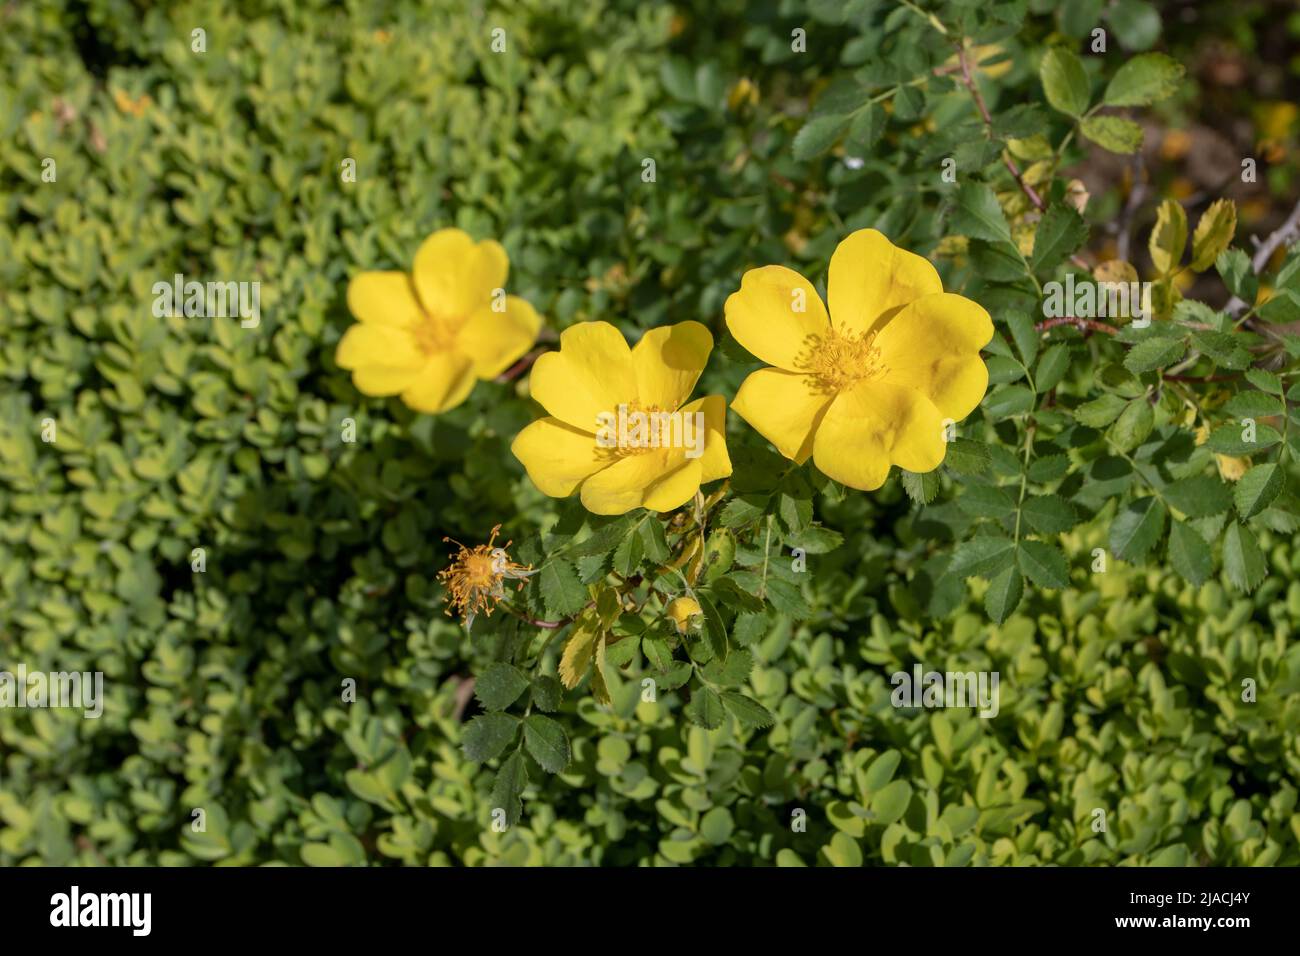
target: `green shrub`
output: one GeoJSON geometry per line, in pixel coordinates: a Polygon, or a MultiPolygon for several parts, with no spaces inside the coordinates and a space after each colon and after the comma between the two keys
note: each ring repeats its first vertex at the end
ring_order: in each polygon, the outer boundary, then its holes
{"type": "MultiPolygon", "coordinates": [[[[0,712],[0,864],[724,864],[1298,864],[1300,652],[1288,639],[1300,616],[1287,388],[1299,348],[1286,326],[1300,279],[1295,252],[1260,285],[1231,229],[1206,230],[1186,256],[1156,227],[1149,257],[1128,264],[1157,285],[1155,333],[1034,327],[1042,287],[1122,214],[1119,189],[1072,205],[1073,172],[1135,135],[1115,109],[1075,120],[1106,98],[1171,123],[1194,90],[1155,59],[1133,93],[1116,80],[1133,54],[1165,42],[1151,4],[1126,0],[1092,15],[1019,0],[930,3],[947,35],[909,3],[683,4],[526,0],[471,10],[454,2],[89,3],[16,4],[0,12],[0,486],[0,669],[104,671],[104,716],[55,709],[0,712]],[[937,262],[945,282],[994,314],[990,391],[941,469],[864,495],[782,460],[733,413],[727,434],[736,474],[708,509],[707,563],[659,573],[692,539],[691,512],[606,519],[540,495],[508,448],[538,412],[525,378],[479,384],[465,405],[435,418],[359,394],[335,361],[349,277],[366,269],[406,269],[421,238],[447,224],[502,242],[511,255],[510,291],[531,300],[554,332],[586,320],[616,321],[629,333],[691,318],[711,326],[717,346],[698,393],[732,395],[758,363],[724,332],[723,305],[749,267],[784,262],[820,284],[832,250],[849,231],[871,225],[937,262]],[[609,706],[554,680],[567,629],[539,629],[502,609],[466,630],[444,612],[445,536],[480,545],[499,522],[515,559],[544,569],[508,601],[521,617],[566,621],[615,591],[644,608],[607,675],[609,706]],[[152,286],[177,274],[261,281],[261,322],[153,316],[152,286]],[[925,668],[1001,674],[999,715],[893,707],[890,674],[925,668]],[[658,607],[695,586],[705,597],[703,630],[674,649],[687,677],[676,691],[646,642],[674,636],[658,607]],[[1280,440],[1256,455],[1254,477],[1229,486],[1217,473],[1251,451],[1225,431],[1196,446],[1192,428],[1246,415],[1276,420],[1280,440]],[[1000,48],[974,68],[992,116],[986,125],[953,63],[958,37],[1000,48]],[[1096,20],[1116,34],[1110,52],[1080,65],[1052,49],[1083,50],[1096,20]],[[1005,165],[1041,188],[1041,217],[1005,165]],[[664,689],[655,703],[641,700],[646,674],[664,689]]],[[[1292,176],[1281,163],[1270,184],[1284,194],[1292,176]]]]}

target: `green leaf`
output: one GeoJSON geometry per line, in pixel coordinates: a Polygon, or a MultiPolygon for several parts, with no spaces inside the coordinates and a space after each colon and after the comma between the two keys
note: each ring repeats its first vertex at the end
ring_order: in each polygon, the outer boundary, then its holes
{"type": "Polygon", "coordinates": [[[1066,587],[1069,583],[1069,568],[1064,554],[1057,548],[1044,542],[1033,540],[1020,541],[1018,552],[1019,567],[1029,579],[1041,587],[1057,589],[1066,587]]]}
{"type": "Polygon", "coordinates": [[[806,122],[795,137],[792,146],[793,155],[796,160],[807,160],[822,154],[831,148],[849,126],[849,117],[844,115],[829,115],[815,117],[806,122]]]}
{"type": "Polygon", "coordinates": [[[625,578],[630,577],[638,571],[645,553],[645,542],[637,528],[628,533],[615,550],[613,556],[613,568],[616,573],[625,578]]]}
{"type": "Polygon", "coordinates": [[[957,438],[947,444],[944,463],[954,471],[964,475],[977,475],[985,473],[989,468],[990,456],[987,446],[983,443],[964,438],[957,438]]]}
{"type": "Polygon", "coordinates": [[[1163,53],[1146,53],[1131,58],[1116,71],[1105,91],[1102,101],[1108,106],[1120,107],[1135,106],[1146,106],[1164,99],[1176,92],[1185,72],[1184,66],[1163,53]]]}
{"type": "Polygon", "coordinates": [[[555,720],[541,715],[534,714],[524,718],[524,732],[525,742],[528,752],[544,770],[550,773],[560,773],[569,763],[571,758],[569,742],[564,730],[555,720]]]}
{"type": "Polygon", "coordinates": [[[703,612],[705,634],[715,657],[720,661],[726,660],[729,650],[726,627],[718,611],[710,599],[701,591],[696,591],[696,598],[703,612]]]}
{"type": "Polygon", "coordinates": [[[1182,358],[1186,350],[1186,342],[1179,338],[1169,338],[1159,337],[1140,342],[1131,349],[1124,360],[1124,366],[1135,375],[1170,366],[1182,358]]]}
{"type": "Polygon", "coordinates": [[[1014,513],[1016,503],[1009,491],[1001,487],[989,485],[968,484],[961,495],[956,499],[956,503],[963,512],[977,518],[1000,518],[1014,513]]]}
{"type": "Polygon", "coordinates": [[[711,730],[721,726],[726,712],[718,694],[710,688],[701,685],[697,685],[692,688],[690,701],[684,709],[684,713],[691,722],[705,729],[711,730]]]}
{"type": "Polygon", "coordinates": [[[1224,569],[1230,582],[1236,589],[1248,592],[1253,591],[1267,574],[1266,562],[1253,533],[1238,522],[1231,521],[1225,533],[1223,548],[1223,559],[1224,569]]]}
{"type": "Polygon", "coordinates": [[[722,691],[721,699],[726,709],[734,715],[743,726],[754,728],[764,728],[774,725],[775,717],[762,704],[745,695],[729,691],[722,691]]]}
{"type": "Polygon", "coordinates": [[[1206,443],[1207,447],[1215,453],[1237,457],[1248,456],[1264,451],[1281,441],[1281,435],[1269,425],[1255,425],[1254,441],[1247,441],[1245,435],[1247,428],[1245,424],[1230,424],[1215,428],[1211,433],[1206,443]]]}
{"type": "Polygon", "coordinates": [[[862,798],[865,803],[870,796],[884,788],[893,778],[901,761],[901,752],[890,749],[875,757],[867,768],[862,778],[862,798]]]}
{"type": "Polygon", "coordinates": [[[1258,310],[1258,314],[1265,322],[1273,324],[1282,324],[1300,321],[1300,293],[1291,289],[1278,289],[1258,310]]]}
{"type": "Polygon", "coordinates": [[[1092,428],[1102,428],[1113,422],[1128,405],[1128,401],[1112,393],[1106,393],[1097,398],[1081,405],[1074,410],[1074,416],[1080,423],[1092,428]]]}
{"type": "Polygon", "coordinates": [[[845,143],[845,149],[849,154],[865,159],[871,155],[886,126],[886,116],[880,104],[871,103],[861,108],[852,118],[845,143]]]}
{"type": "Polygon", "coordinates": [[[521,795],[528,782],[526,762],[521,748],[517,748],[502,764],[494,781],[490,797],[490,802],[493,810],[501,809],[505,810],[505,822],[507,826],[513,826],[518,823],[522,815],[521,795]]]}
{"type": "Polygon", "coordinates": [[[1031,366],[1036,356],[1039,343],[1039,334],[1036,329],[1034,321],[1026,312],[1015,310],[1007,313],[1005,319],[1017,348],[1023,360],[1025,366],[1031,366]]]}
{"type": "Polygon", "coordinates": [[[1190,583],[1198,586],[1207,580],[1213,569],[1213,561],[1210,546],[1189,524],[1176,520],[1171,522],[1168,550],[1168,558],[1175,571],[1190,583]]]}
{"type": "Polygon", "coordinates": [[[1070,347],[1063,343],[1057,343],[1048,348],[1041,356],[1033,377],[1034,386],[1039,394],[1043,394],[1052,390],[1060,383],[1069,367],[1070,361],[1070,347]]]}
{"type": "Polygon", "coordinates": [[[1276,373],[1260,368],[1251,368],[1244,373],[1247,381],[1262,391],[1281,396],[1283,392],[1282,380],[1276,373]]]}
{"type": "Polygon", "coordinates": [[[486,710],[503,710],[516,700],[529,685],[529,678],[518,668],[506,662],[496,662],[489,667],[475,680],[475,694],[486,710]]]}
{"type": "Polygon", "coordinates": [[[1005,621],[1020,603],[1023,595],[1023,578],[1017,567],[1008,567],[994,578],[985,594],[984,602],[986,611],[993,622],[999,624],[1005,621]]]}
{"type": "Polygon", "coordinates": [[[1021,509],[1022,516],[1032,529],[1043,534],[1053,534],[1062,533],[1071,529],[1078,523],[1078,515],[1073,506],[1058,495],[1046,494],[1032,497],[1025,501],[1021,509]]]}
{"type": "Polygon", "coordinates": [[[958,189],[955,210],[951,224],[953,230],[973,238],[994,242],[998,241],[1011,242],[1011,234],[1009,225],[992,189],[985,183],[967,180],[958,189]]]}
{"type": "Polygon", "coordinates": [[[1269,417],[1284,414],[1282,397],[1273,392],[1250,390],[1236,393],[1223,406],[1224,413],[1237,419],[1269,417]]]}
{"type": "Polygon", "coordinates": [[[562,696],[562,686],[556,678],[548,675],[539,675],[532,681],[531,699],[534,706],[541,711],[552,712],[558,709],[562,696]]]}
{"type": "Polygon", "coordinates": [[[1253,304],[1258,292],[1258,279],[1254,272],[1250,258],[1243,250],[1236,248],[1228,248],[1221,252],[1215,262],[1216,268],[1230,292],[1245,302],[1248,306],[1253,304]]]}
{"type": "Polygon", "coordinates": [[[1167,502],[1178,511],[1191,518],[1200,518],[1222,513],[1232,505],[1232,495],[1230,489],[1223,481],[1208,475],[1198,475],[1178,480],[1165,487],[1162,492],[1167,502]]]}
{"type": "Polygon", "coordinates": [[[730,811],[724,807],[714,807],[706,813],[700,821],[699,830],[701,836],[710,844],[714,846],[721,846],[727,843],[730,839],[734,829],[734,823],[730,811]]]}
{"type": "Polygon", "coordinates": [[[1283,469],[1277,463],[1268,463],[1255,466],[1248,470],[1236,484],[1233,494],[1237,511],[1244,518],[1250,518],[1269,506],[1283,489],[1285,477],[1283,469]]]}
{"type": "Polygon", "coordinates": [[[940,489],[939,476],[937,470],[921,474],[914,473],[900,468],[900,479],[905,491],[910,499],[918,504],[927,504],[934,499],[940,489]]]}
{"type": "Polygon", "coordinates": [[[1010,539],[998,536],[977,536],[958,545],[954,552],[949,572],[961,578],[972,577],[992,578],[1014,562],[1015,554],[1014,545],[1010,539]]]}
{"type": "Polygon", "coordinates": [[[1032,255],[1030,260],[1031,266],[1035,272],[1051,270],[1082,246],[1087,239],[1088,227],[1080,214],[1074,208],[1063,203],[1053,203],[1046,211],[1036,229],[1032,255]]]}
{"type": "Polygon", "coordinates": [[[553,618],[562,618],[567,617],[578,611],[587,603],[588,597],[587,590],[579,578],[576,568],[566,560],[552,556],[549,561],[541,568],[538,575],[540,592],[548,615],[553,618]]]}
{"type": "Polygon", "coordinates": [[[1026,413],[1033,409],[1035,402],[1034,392],[1022,385],[1013,385],[997,389],[984,400],[984,414],[994,421],[1026,413]]]}
{"type": "Polygon", "coordinates": [[[1112,522],[1109,539],[1111,549],[1118,557],[1131,562],[1140,561],[1154,546],[1163,532],[1167,508],[1155,497],[1144,497],[1131,502],[1121,509],[1112,522]]]}
{"type": "Polygon", "coordinates": [[[1108,116],[1091,116],[1081,121],[1080,131],[1086,138],[1112,152],[1125,155],[1137,152],[1141,147],[1143,139],[1142,128],[1135,122],[1124,117],[1108,116]]]}
{"type": "Polygon", "coordinates": [[[1240,341],[1241,336],[1209,330],[1193,332],[1192,345],[1216,363],[1225,368],[1238,370],[1247,368],[1252,360],[1251,354],[1240,341]]]}
{"type": "Polygon", "coordinates": [[[1110,430],[1111,441],[1121,452],[1128,452],[1142,444],[1150,434],[1154,425],[1154,408],[1145,398],[1138,398],[1129,403],[1110,430]]]}
{"type": "Polygon", "coordinates": [[[876,793],[871,800],[871,810],[875,817],[875,823],[884,826],[891,824],[902,818],[912,797],[912,786],[907,780],[895,780],[876,793]]]}
{"type": "Polygon", "coordinates": [[[468,759],[477,762],[484,762],[500,755],[515,737],[519,722],[518,718],[511,715],[500,713],[490,713],[476,716],[465,725],[461,733],[463,751],[468,759]]]}
{"type": "Polygon", "coordinates": [[[704,667],[704,675],[707,681],[713,684],[725,686],[738,686],[749,679],[753,665],[753,655],[749,650],[741,649],[730,654],[725,661],[714,659],[704,667]]]}
{"type": "Polygon", "coordinates": [[[1052,47],[1044,56],[1040,65],[1040,76],[1049,105],[1059,111],[1075,117],[1081,116],[1088,108],[1090,100],[1090,86],[1085,68],[1079,58],[1072,52],[1062,47],[1052,47]]]}

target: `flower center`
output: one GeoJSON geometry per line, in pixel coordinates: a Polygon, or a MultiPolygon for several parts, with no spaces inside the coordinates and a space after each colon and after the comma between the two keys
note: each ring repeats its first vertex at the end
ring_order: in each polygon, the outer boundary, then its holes
{"type": "Polygon", "coordinates": [[[661,447],[669,447],[672,443],[672,422],[663,409],[654,405],[646,406],[636,402],[627,402],[600,418],[597,424],[597,444],[599,456],[607,460],[617,460],[625,456],[642,454],[661,447]]]}
{"type": "Polygon", "coordinates": [[[488,587],[495,583],[496,573],[494,557],[489,551],[476,549],[463,559],[462,578],[466,586],[483,588],[488,587]]]}
{"type": "Polygon", "coordinates": [[[454,336],[446,323],[433,316],[426,315],[422,321],[414,327],[412,331],[418,348],[426,355],[438,354],[449,350],[454,342],[454,336]]]}
{"type": "Polygon", "coordinates": [[[878,378],[886,371],[879,348],[874,344],[875,332],[856,332],[844,333],[831,328],[826,333],[809,336],[805,343],[805,350],[796,358],[796,365],[814,378],[817,390],[828,394],[839,392],[861,381],[878,378]]]}

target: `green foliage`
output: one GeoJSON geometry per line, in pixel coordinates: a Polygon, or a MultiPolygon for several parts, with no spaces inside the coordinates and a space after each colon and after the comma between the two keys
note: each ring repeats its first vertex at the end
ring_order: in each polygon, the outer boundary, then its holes
{"type": "Polygon", "coordinates": [[[1191,234],[1182,204],[1155,196],[1145,276],[1155,285],[1151,321],[1043,322],[1048,283],[1094,278],[1090,256],[1118,212],[1112,197],[1076,202],[1070,171],[1087,158],[1139,148],[1144,110],[1168,108],[1188,88],[1178,59],[1151,51],[1166,29],[1149,3],[891,2],[659,5],[522,0],[470,15],[461,4],[193,3],[163,8],[100,0],[77,7],[14,5],[0,34],[0,322],[0,664],[105,672],[103,718],[62,710],[0,711],[0,864],[579,864],[864,865],[1297,863],[1300,592],[1295,467],[1300,254],[1258,275],[1229,202],[1206,207],[1191,234]],[[856,493],[786,460],[729,415],[733,477],[674,514],[601,518],[538,494],[507,449],[534,412],[525,379],[480,383],[466,404],[437,419],[358,394],[332,357],[348,318],[342,290],[359,269],[404,269],[423,235],[453,223],[510,251],[512,292],[530,298],[553,331],[587,319],[617,320],[628,333],[689,317],[709,324],[719,345],[700,392],[731,395],[756,364],[725,335],[721,307],[747,267],[784,262],[820,282],[838,239],[868,225],[937,263],[946,287],[984,304],[995,319],[986,401],[961,423],[936,472],[896,472],[877,494],[856,493]],[[467,631],[444,613],[445,536],[479,545],[496,522],[533,575],[467,631]],[[178,273],[262,280],[262,322],[152,316],[150,288],[178,273]],[[925,669],[1001,674],[999,714],[892,705],[892,674],[925,669]],[[1100,22],[1118,41],[1103,57],[1084,42],[1100,22]],[[678,623],[665,610],[683,597],[699,608],[678,623]],[[194,26],[207,29],[207,52],[191,50],[194,26]]]}

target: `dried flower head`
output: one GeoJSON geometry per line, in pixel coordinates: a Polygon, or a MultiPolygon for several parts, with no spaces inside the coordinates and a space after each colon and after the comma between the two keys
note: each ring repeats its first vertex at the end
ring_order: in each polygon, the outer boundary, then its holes
{"type": "Polygon", "coordinates": [[[495,539],[500,530],[499,524],[492,529],[488,543],[469,548],[446,536],[442,541],[456,544],[458,549],[452,556],[451,564],[437,575],[449,592],[449,600],[445,613],[450,616],[454,609],[463,619],[468,630],[478,612],[484,612],[489,618],[497,603],[505,597],[504,580],[519,580],[518,589],[523,587],[523,580],[535,573],[530,565],[526,566],[511,561],[506,550],[512,542],[508,541],[502,546],[495,546],[495,539]]]}

